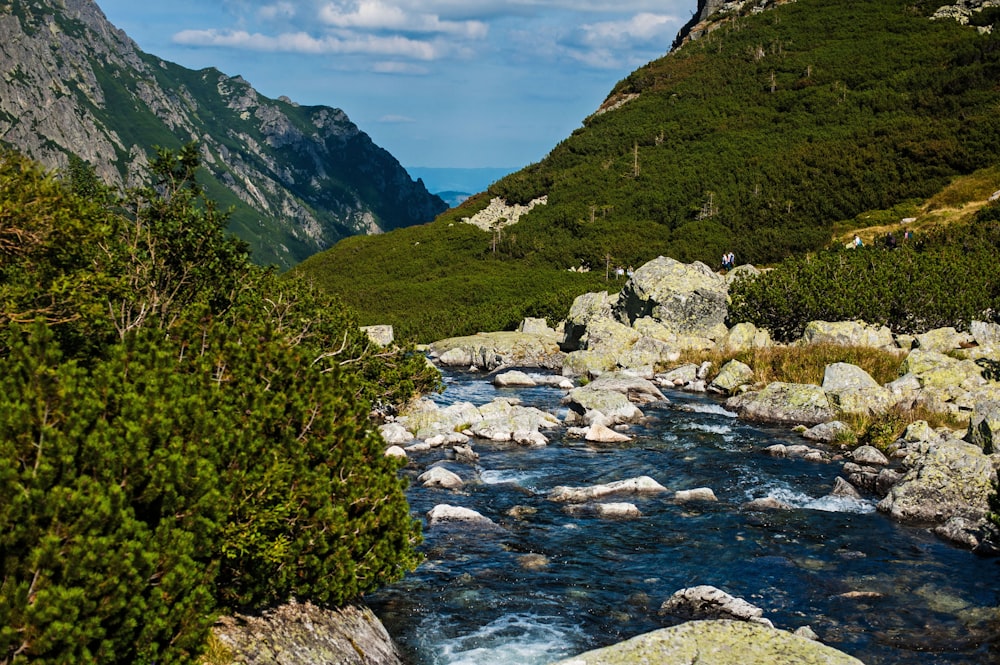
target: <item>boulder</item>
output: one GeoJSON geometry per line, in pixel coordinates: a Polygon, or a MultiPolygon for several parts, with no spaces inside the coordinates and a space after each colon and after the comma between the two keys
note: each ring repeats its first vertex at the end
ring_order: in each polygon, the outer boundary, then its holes
{"type": "Polygon", "coordinates": [[[718,374],[708,386],[708,390],[725,395],[733,394],[738,388],[753,383],[754,371],[747,365],[734,359],[727,362],[720,370],[718,374]]]}
{"type": "Polygon", "coordinates": [[[851,452],[850,457],[856,464],[870,466],[885,466],[889,464],[889,461],[883,453],[873,446],[867,445],[862,445],[851,452]]]}
{"type": "Polygon", "coordinates": [[[861,661],[816,641],[758,624],[739,621],[716,620],[712,621],[693,621],[641,635],[611,646],[587,652],[558,662],[553,665],[629,665],[643,663],[654,665],[697,663],[701,665],[864,665],[861,661]]]}
{"type": "Polygon", "coordinates": [[[751,264],[742,264],[728,271],[725,277],[727,287],[732,285],[735,282],[741,279],[755,278],[763,272],[751,264]]]}
{"type": "Polygon", "coordinates": [[[980,536],[981,530],[979,525],[961,517],[953,517],[943,524],[938,526],[933,529],[934,534],[941,538],[961,547],[971,550],[974,550],[979,547],[981,541],[980,536]]]}
{"type": "Polygon", "coordinates": [[[635,369],[648,367],[653,368],[676,361],[681,355],[677,344],[668,342],[649,336],[642,336],[629,348],[617,354],[617,363],[620,367],[628,369],[635,369]]]}
{"type": "Polygon", "coordinates": [[[555,502],[580,503],[616,494],[629,493],[649,494],[665,492],[667,489],[649,476],[641,476],[603,484],[586,487],[579,487],[557,486],[549,492],[548,499],[555,502]]]}
{"type": "Polygon", "coordinates": [[[735,597],[713,586],[701,585],[678,590],[660,606],[660,614],[667,614],[686,619],[727,619],[752,622],[771,626],[771,622],[763,617],[763,610],[740,598],[735,597]]]}
{"type": "Polygon", "coordinates": [[[1000,351],[1000,324],[977,321],[973,321],[970,325],[970,332],[976,343],[983,352],[1000,351]]]}
{"type": "Polygon", "coordinates": [[[428,526],[431,527],[449,522],[457,522],[475,526],[500,528],[493,521],[474,510],[468,508],[446,504],[438,504],[431,509],[427,514],[428,526]]]}
{"type": "Polygon", "coordinates": [[[943,327],[915,335],[915,345],[921,350],[942,353],[955,350],[970,345],[974,342],[974,337],[967,333],[959,333],[954,327],[943,327]]]}
{"type": "Polygon", "coordinates": [[[502,366],[513,366],[555,368],[561,366],[561,355],[557,341],[554,337],[509,331],[500,331],[440,340],[429,345],[431,356],[436,358],[442,365],[474,367],[480,370],[490,371],[502,366]]]}
{"type": "Polygon", "coordinates": [[[649,316],[662,324],[673,333],[706,337],[719,335],[720,324],[723,328],[727,312],[728,288],[724,279],[702,263],[684,264],[669,257],[659,257],[638,268],[622,290],[614,309],[617,319],[630,324],[638,319],[649,316]]]}
{"type": "Polygon", "coordinates": [[[702,501],[715,502],[718,500],[714,492],[711,488],[704,487],[688,490],[678,490],[673,497],[676,502],[702,501]]]}
{"type": "Polygon", "coordinates": [[[646,404],[654,402],[666,402],[667,399],[654,383],[648,380],[628,373],[616,372],[603,374],[592,381],[582,389],[587,390],[607,390],[619,393],[627,397],[630,402],[641,404],[646,404]]]}
{"type": "Polygon", "coordinates": [[[563,377],[589,377],[598,376],[604,373],[618,369],[618,354],[607,350],[591,350],[579,350],[570,352],[564,356],[561,371],[563,377]]]}
{"type": "Polygon", "coordinates": [[[757,348],[766,348],[773,345],[768,330],[758,329],[753,323],[745,322],[733,326],[724,340],[718,346],[734,352],[751,350],[757,348]]]}
{"type": "Polygon", "coordinates": [[[407,454],[404,449],[397,445],[393,445],[388,447],[384,452],[384,456],[403,459],[407,459],[407,454]]]}
{"type": "Polygon", "coordinates": [[[845,497],[859,500],[863,499],[855,486],[843,478],[838,476],[835,481],[834,487],[831,492],[831,496],[845,497]]]}
{"type": "Polygon", "coordinates": [[[901,480],[892,487],[888,494],[878,505],[878,510],[904,522],[920,522],[941,524],[954,517],[962,517],[977,523],[983,521],[988,509],[988,498],[994,490],[993,483],[997,475],[992,460],[979,447],[956,439],[949,439],[908,457],[905,463],[910,467],[901,480]]]}
{"type": "Polygon", "coordinates": [[[441,466],[434,466],[429,469],[418,477],[417,481],[421,483],[424,487],[438,487],[446,489],[456,489],[464,486],[464,481],[455,473],[441,466]]]}
{"type": "Polygon", "coordinates": [[[594,422],[594,416],[589,412],[597,412],[603,417],[605,425],[612,425],[624,423],[636,422],[643,417],[642,411],[637,407],[622,393],[612,390],[594,389],[587,385],[570,391],[562,400],[578,418],[582,418],[589,423],[594,422]]]}
{"type": "Polygon", "coordinates": [[[494,376],[492,381],[493,385],[499,388],[506,387],[532,387],[537,385],[536,381],[530,376],[524,372],[516,370],[501,373],[494,376]]]}
{"type": "Polygon", "coordinates": [[[414,433],[414,438],[426,440],[436,435],[450,435],[461,429],[467,428],[472,424],[481,420],[482,416],[477,408],[469,402],[458,402],[443,408],[428,399],[422,399],[406,407],[397,418],[397,422],[409,431],[414,433]]]}
{"type": "Polygon", "coordinates": [[[659,385],[666,386],[680,387],[692,383],[697,380],[698,366],[690,363],[656,375],[655,380],[659,385]]]}
{"type": "Polygon", "coordinates": [[[900,373],[903,375],[912,374],[919,380],[921,387],[951,388],[960,387],[966,391],[972,390],[984,386],[987,382],[982,376],[981,368],[971,359],[959,360],[937,352],[916,349],[910,352],[901,364],[900,373]]]}
{"type": "Polygon", "coordinates": [[[580,342],[590,323],[595,320],[604,319],[613,319],[612,309],[617,301],[618,296],[611,296],[606,292],[597,292],[580,295],[574,300],[564,324],[564,335],[561,345],[564,350],[571,351],[580,349],[580,342]]]}
{"type": "Polygon", "coordinates": [[[632,519],[641,517],[642,513],[634,504],[625,502],[610,502],[608,503],[599,503],[575,504],[566,506],[565,510],[568,514],[575,515],[594,516],[603,518],[620,519],[632,519]]]}
{"type": "Polygon", "coordinates": [[[406,662],[381,622],[367,606],[357,603],[334,609],[319,607],[308,602],[300,603],[294,601],[253,614],[225,616],[218,619],[211,630],[228,652],[225,661],[247,665],[312,665],[318,663],[336,663],[340,665],[402,665],[406,662]]]}
{"type": "Polygon", "coordinates": [[[380,433],[387,444],[396,445],[409,442],[415,438],[412,433],[408,431],[405,427],[398,423],[392,422],[381,426],[379,429],[380,433]]]}
{"type": "Polygon", "coordinates": [[[615,320],[600,318],[588,323],[586,331],[580,341],[581,348],[597,351],[605,351],[617,355],[624,353],[634,345],[641,338],[640,334],[630,327],[615,320]]]}
{"type": "Polygon", "coordinates": [[[631,437],[625,434],[615,431],[600,423],[593,423],[586,431],[583,438],[587,441],[601,443],[622,443],[631,441],[631,437]]]}
{"type": "Polygon", "coordinates": [[[840,413],[852,415],[865,415],[886,413],[895,403],[892,393],[878,384],[866,371],[854,365],[840,362],[828,365],[825,369],[822,387],[826,391],[831,403],[840,413]]]}
{"type": "Polygon", "coordinates": [[[530,317],[522,320],[517,329],[519,332],[534,335],[553,337],[557,337],[557,332],[552,328],[548,326],[546,319],[542,318],[531,318],[530,317]]]}
{"type": "Polygon", "coordinates": [[[361,329],[368,337],[372,342],[381,347],[387,347],[394,343],[394,331],[392,325],[372,325],[368,326],[362,326],[361,329]]]}
{"type": "Polygon", "coordinates": [[[964,440],[980,448],[988,455],[1000,450],[1000,399],[989,399],[987,400],[979,400],[975,404],[967,433],[964,440]]]}
{"type": "Polygon", "coordinates": [[[730,398],[726,403],[726,408],[737,413],[741,418],[751,421],[794,425],[801,424],[810,426],[835,419],[835,412],[824,390],[818,386],[807,384],[797,384],[776,382],[766,386],[763,390],[750,392],[730,398]]]}
{"type": "Polygon", "coordinates": [[[806,325],[800,343],[807,344],[832,344],[842,346],[857,346],[879,348],[895,348],[895,341],[891,331],[888,327],[870,325],[862,321],[846,321],[838,322],[812,321],[806,325]]]}
{"type": "Polygon", "coordinates": [[[850,426],[840,420],[835,420],[814,426],[804,431],[801,435],[807,440],[831,444],[837,441],[841,438],[849,438],[854,434],[850,426]]]}

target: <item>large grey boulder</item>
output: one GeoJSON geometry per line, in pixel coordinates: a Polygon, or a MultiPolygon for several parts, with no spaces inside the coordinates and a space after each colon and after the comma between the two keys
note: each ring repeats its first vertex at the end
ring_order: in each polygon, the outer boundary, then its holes
{"type": "Polygon", "coordinates": [[[556,338],[548,335],[541,335],[510,331],[500,331],[441,340],[428,345],[431,354],[441,365],[471,367],[488,371],[504,366],[558,368],[561,364],[561,352],[556,338]]]}
{"type": "Polygon", "coordinates": [[[840,362],[828,365],[825,369],[822,387],[826,392],[831,403],[841,414],[877,414],[887,412],[895,403],[892,392],[881,386],[863,369],[854,365],[840,362]]]}
{"type": "Polygon", "coordinates": [[[759,624],[740,621],[715,620],[711,621],[693,621],[641,635],[617,644],[588,652],[560,661],[554,665],[676,665],[696,663],[700,665],[863,665],[862,661],[813,640],[759,624]]]}
{"type": "Polygon", "coordinates": [[[986,399],[976,401],[966,436],[964,440],[980,448],[987,454],[992,454],[1000,450],[1000,399],[986,399]]]}
{"type": "Polygon", "coordinates": [[[735,392],[739,387],[751,384],[754,378],[754,373],[752,368],[738,360],[733,359],[729,361],[720,369],[719,373],[707,387],[711,391],[725,395],[729,395],[735,392]]]}
{"type": "Polygon", "coordinates": [[[455,473],[441,466],[434,466],[423,473],[416,479],[425,487],[438,487],[446,489],[456,489],[464,486],[464,481],[455,473]]]}
{"type": "Polygon", "coordinates": [[[730,329],[726,338],[720,342],[719,346],[732,351],[746,351],[757,348],[766,348],[772,346],[772,342],[769,332],[763,329],[758,329],[753,323],[743,322],[735,325],[730,329]]]}
{"type": "Polygon", "coordinates": [[[669,257],[659,257],[638,268],[622,290],[614,310],[619,321],[631,323],[644,317],[650,316],[675,334],[716,338],[720,335],[720,326],[724,333],[724,323],[727,313],[728,288],[724,279],[702,263],[685,264],[669,257]]]}
{"type": "Polygon", "coordinates": [[[920,350],[925,351],[944,353],[962,348],[971,344],[975,340],[970,333],[959,333],[954,327],[943,327],[915,335],[915,343],[920,350]]]}
{"type": "Polygon", "coordinates": [[[579,503],[601,498],[607,496],[621,494],[652,494],[666,492],[666,488],[649,476],[640,476],[632,478],[586,487],[557,486],[549,492],[548,499],[557,502],[566,502],[579,503]]]}
{"type": "Polygon", "coordinates": [[[465,507],[446,504],[437,504],[426,515],[429,527],[435,526],[446,523],[457,523],[465,525],[492,528],[499,528],[497,524],[477,511],[465,507]]]}
{"type": "Polygon", "coordinates": [[[609,390],[625,395],[632,403],[644,404],[667,401],[666,397],[652,381],[627,373],[616,372],[603,374],[586,385],[583,389],[590,390],[609,390]]]}
{"type": "Polygon", "coordinates": [[[300,603],[293,600],[286,604],[266,610],[260,614],[222,616],[211,630],[229,652],[228,662],[250,665],[313,665],[317,663],[336,663],[340,665],[402,665],[405,661],[383,625],[368,607],[359,603],[335,609],[318,607],[308,602],[300,603]]]}
{"type": "Polygon", "coordinates": [[[587,325],[586,331],[580,340],[580,348],[598,351],[608,351],[616,354],[621,353],[630,348],[641,338],[640,334],[629,326],[613,319],[600,318],[590,321],[587,325]]]}
{"type": "Polygon", "coordinates": [[[563,350],[570,351],[581,349],[580,342],[587,329],[588,325],[593,321],[603,319],[614,319],[612,309],[618,299],[618,295],[612,296],[605,292],[596,292],[579,295],[574,301],[564,323],[564,336],[562,342],[563,350]]]}
{"type": "Polygon", "coordinates": [[[978,321],[973,321],[970,325],[970,332],[981,352],[987,353],[1000,351],[1000,324],[978,321]]]}
{"type": "Polygon", "coordinates": [[[763,610],[740,598],[735,597],[722,590],[710,585],[699,585],[678,590],[660,606],[660,614],[668,614],[685,619],[728,619],[753,622],[771,626],[771,622],[763,617],[763,610]]]}
{"type": "Polygon", "coordinates": [[[598,420],[608,426],[639,421],[643,416],[642,411],[636,406],[623,394],[614,390],[608,390],[597,388],[592,388],[588,386],[572,389],[562,401],[570,408],[570,414],[566,422],[577,422],[582,421],[590,424],[598,420]]]}
{"type": "Polygon", "coordinates": [[[726,408],[737,413],[742,419],[759,422],[786,424],[802,424],[811,426],[835,419],[836,414],[825,392],[821,387],[809,384],[797,384],[777,382],[770,384],[760,391],[755,391],[729,398],[726,403],[726,408]]]}
{"type": "Polygon", "coordinates": [[[983,378],[981,368],[971,359],[959,360],[938,352],[915,349],[909,353],[902,363],[900,370],[901,375],[911,374],[917,378],[923,388],[931,387],[938,388],[960,388],[965,391],[975,390],[989,383],[983,378]]]}
{"type": "Polygon", "coordinates": [[[962,517],[977,523],[983,520],[988,510],[988,497],[994,490],[993,484],[997,473],[991,459],[976,446],[954,438],[937,444],[924,444],[924,450],[909,455],[904,462],[909,468],[901,480],[890,489],[888,494],[878,505],[878,510],[904,522],[919,522],[941,524],[954,517],[962,517]]]}
{"type": "Polygon", "coordinates": [[[807,344],[818,344],[823,343],[844,346],[858,346],[880,348],[895,348],[896,344],[890,329],[884,326],[874,326],[861,321],[844,321],[838,322],[812,321],[806,325],[800,343],[807,344]]]}
{"type": "Polygon", "coordinates": [[[381,347],[387,347],[393,344],[394,340],[394,330],[392,325],[387,325],[383,324],[379,325],[362,326],[361,329],[368,337],[372,342],[381,347]]]}

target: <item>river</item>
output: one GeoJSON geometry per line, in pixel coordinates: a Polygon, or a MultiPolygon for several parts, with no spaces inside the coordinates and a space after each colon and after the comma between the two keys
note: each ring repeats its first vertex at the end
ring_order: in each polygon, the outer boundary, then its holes
{"type": "MultiPolygon", "coordinates": [[[[447,460],[443,450],[411,454],[409,501],[417,518],[441,502],[475,509],[503,527],[494,531],[449,524],[424,529],[424,563],[403,580],[366,599],[415,665],[540,665],[678,622],[657,612],[662,602],[678,589],[707,583],[760,606],[777,627],[791,630],[807,624],[827,643],[871,665],[1000,663],[1000,560],[981,558],[943,543],[925,528],[901,525],[876,512],[874,501],[828,498],[841,464],[774,458],[761,451],[770,444],[804,442],[789,430],[739,422],[714,397],[671,391],[669,403],[643,406],[646,421],[630,430],[633,440],[625,444],[590,444],[551,432],[549,446],[532,448],[473,440],[479,461],[470,465],[447,460]],[[567,515],[563,505],[546,500],[546,492],[558,485],[585,486],[647,474],[672,490],[711,487],[719,501],[677,504],[668,496],[618,498],[635,504],[644,516],[629,521],[567,515]],[[425,489],[414,481],[428,466],[441,461],[468,482],[461,490],[425,489]],[[741,509],[748,500],[772,495],[794,506],[793,510],[758,512],[741,509]]],[[[483,374],[447,371],[445,392],[434,398],[442,405],[465,400],[478,406],[502,395],[565,416],[558,388],[495,389],[483,374]]]]}

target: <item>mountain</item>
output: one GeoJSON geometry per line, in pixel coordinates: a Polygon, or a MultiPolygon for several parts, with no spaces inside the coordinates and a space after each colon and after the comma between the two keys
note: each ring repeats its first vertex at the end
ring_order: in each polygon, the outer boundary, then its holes
{"type": "Polygon", "coordinates": [[[371,238],[349,239],[300,266],[322,285],[343,295],[368,323],[387,322],[424,339],[517,325],[518,317],[532,312],[564,317],[573,287],[598,287],[609,268],[641,264],[659,255],[718,266],[723,252],[735,252],[738,261],[765,264],[828,246],[837,233],[885,218],[934,194],[956,177],[1000,163],[1000,11],[995,0],[964,0],[959,6],[942,8],[939,0],[822,0],[719,2],[701,0],[698,13],[667,55],[636,70],[616,85],[600,108],[540,162],[508,175],[430,224],[371,238]],[[513,225],[498,218],[482,231],[461,222],[495,206],[494,198],[513,205],[545,200],[513,225]],[[392,256],[393,270],[385,271],[385,256],[392,256]],[[469,283],[483,284],[474,294],[469,283]]]}
{"type": "Polygon", "coordinates": [[[257,262],[286,268],[348,235],[377,233],[426,222],[448,207],[418,181],[414,182],[394,157],[371,141],[341,110],[322,106],[301,106],[284,97],[276,100],[259,95],[248,82],[211,68],[193,71],[143,52],[129,37],[109,23],[93,0],[0,0],[0,123],[0,141],[51,168],[65,168],[71,154],[89,163],[103,180],[114,185],[136,186],[153,147],[173,148],[198,140],[205,169],[205,186],[210,196],[224,206],[232,206],[231,230],[250,244],[257,262]]]}

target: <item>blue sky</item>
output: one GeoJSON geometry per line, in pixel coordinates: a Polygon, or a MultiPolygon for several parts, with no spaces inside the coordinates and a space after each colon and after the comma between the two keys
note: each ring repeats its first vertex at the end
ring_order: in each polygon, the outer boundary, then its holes
{"type": "Polygon", "coordinates": [[[145,51],[193,69],[213,66],[230,75],[241,75],[261,93],[272,98],[284,95],[301,104],[339,107],[377,143],[408,167],[521,167],[541,159],[598,107],[615,83],[641,65],[666,53],[679,29],[695,12],[697,0],[180,0],[145,2],[133,0],[96,0],[99,7],[145,51]]]}

